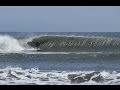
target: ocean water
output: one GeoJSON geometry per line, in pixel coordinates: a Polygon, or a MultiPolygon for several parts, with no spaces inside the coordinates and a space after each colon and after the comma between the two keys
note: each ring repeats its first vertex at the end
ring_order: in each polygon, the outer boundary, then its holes
{"type": "Polygon", "coordinates": [[[119,85],[120,83],[120,33],[116,32],[100,32],[66,32],[0,32],[0,85],[119,85]],[[39,42],[39,47],[40,51],[37,51],[35,44],[36,41],[39,42]]]}

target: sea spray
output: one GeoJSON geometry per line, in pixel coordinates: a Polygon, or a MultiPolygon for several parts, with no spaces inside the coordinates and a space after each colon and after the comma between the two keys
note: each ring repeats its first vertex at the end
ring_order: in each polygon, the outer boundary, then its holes
{"type": "Polygon", "coordinates": [[[8,52],[17,51],[21,51],[25,49],[19,44],[18,40],[10,36],[6,35],[0,35],[0,51],[10,51],[8,52]]]}

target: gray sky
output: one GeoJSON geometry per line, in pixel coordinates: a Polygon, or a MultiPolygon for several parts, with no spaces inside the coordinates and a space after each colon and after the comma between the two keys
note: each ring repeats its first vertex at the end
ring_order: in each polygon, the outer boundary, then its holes
{"type": "Polygon", "coordinates": [[[120,6],[0,6],[0,32],[8,31],[9,32],[13,31],[20,32],[120,32],[120,6]]]}

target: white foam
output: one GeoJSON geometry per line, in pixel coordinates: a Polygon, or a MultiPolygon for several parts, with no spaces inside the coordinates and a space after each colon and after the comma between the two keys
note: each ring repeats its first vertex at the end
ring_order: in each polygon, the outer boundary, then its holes
{"type": "Polygon", "coordinates": [[[1,52],[4,51],[8,52],[21,51],[25,49],[18,43],[20,42],[16,41],[18,40],[10,36],[6,35],[2,36],[4,35],[0,35],[0,50],[1,52]]]}
{"type": "MultiPolygon", "coordinates": [[[[9,68],[0,69],[0,85],[4,84],[5,85],[11,85],[11,84],[15,85],[19,85],[23,84],[27,85],[31,84],[46,85],[111,85],[109,84],[113,85],[120,84],[120,73],[119,73],[115,71],[111,72],[107,71],[100,71],[100,73],[94,74],[89,81],[85,81],[80,83],[71,83],[71,81],[68,77],[68,75],[73,74],[80,75],[80,77],[84,77],[86,74],[90,74],[96,72],[94,71],[56,71],[52,70],[52,71],[45,70],[33,69],[35,68],[31,69],[27,69],[17,68],[7,67],[9,68]],[[103,77],[104,79],[104,81],[102,82],[97,82],[92,80],[92,78],[94,78],[98,76],[99,76],[99,75],[103,77]]],[[[76,79],[78,77],[77,75],[76,79]]]]}
{"type": "MultiPolygon", "coordinates": [[[[26,54],[61,54],[65,55],[72,54],[77,54],[75,55],[79,54],[77,55],[81,54],[85,55],[86,53],[87,55],[90,54],[96,56],[98,54],[111,54],[113,52],[45,52],[39,51],[38,53],[37,49],[33,48],[25,48],[24,50],[20,51],[8,52],[4,51],[0,52],[0,54],[4,54],[13,53],[19,53],[23,54],[21,53],[26,54]]],[[[119,52],[118,51],[118,53],[119,53],[119,52]]]]}
{"type": "Polygon", "coordinates": [[[23,51],[25,52],[21,52],[19,53],[30,54],[57,54],[62,55],[63,53],[63,55],[76,54],[76,55],[79,54],[77,55],[81,54],[85,55],[83,54],[103,54],[103,52],[37,52],[34,48],[33,50],[23,51]]]}

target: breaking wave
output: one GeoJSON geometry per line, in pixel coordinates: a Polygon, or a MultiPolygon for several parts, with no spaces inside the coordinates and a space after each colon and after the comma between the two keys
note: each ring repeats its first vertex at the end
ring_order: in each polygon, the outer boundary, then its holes
{"type": "Polygon", "coordinates": [[[0,51],[21,51],[25,49],[19,44],[19,43],[16,39],[10,36],[5,36],[7,35],[3,36],[0,35],[0,51]]]}
{"type": "Polygon", "coordinates": [[[18,52],[33,51],[33,52],[37,50],[38,49],[42,50],[39,52],[108,52],[106,51],[111,52],[119,52],[120,48],[120,38],[101,37],[94,37],[78,36],[48,36],[49,35],[43,36],[34,36],[34,37],[18,39],[11,36],[5,35],[0,35],[0,52],[18,52]]]}
{"type": "Polygon", "coordinates": [[[57,71],[51,70],[53,71],[44,70],[40,70],[32,68],[32,69],[13,68],[7,67],[9,68],[1,69],[0,70],[0,84],[3,85],[23,85],[21,84],[28,85],[66,85],[64,84],[69,85],[82,85],[80,84],[87,85],[113,85],[120,84],[120,73],[116,71],[110,71],[112,72],[108,71],[57,71]]]}
{"type": "Polygon", "coordinates": [[[11,36],[7,35],[0,35],[0,52],[19,52],[27,50],[31,50],[34,48],[31,48],[28,44],[27,46],[27,41],[28,43],[29,39],[17,39],[11,36]]]}
{"type": "Polygon", "coordinates": [[[118,50],[119,52],[120,46],[120,38],[100,37],[75,37],[59,36],[43,36],[39,37],[33,38],[33,40],[27,43],[29,45],[35,48],[39,48],[43,50],[41,51],[98,51],[96,50],[100,51],[98,50],[103,51],[108,51],[106,50],[111,51],[118,50]]]}

